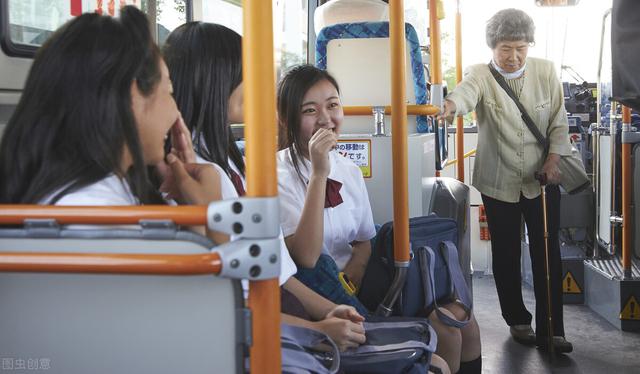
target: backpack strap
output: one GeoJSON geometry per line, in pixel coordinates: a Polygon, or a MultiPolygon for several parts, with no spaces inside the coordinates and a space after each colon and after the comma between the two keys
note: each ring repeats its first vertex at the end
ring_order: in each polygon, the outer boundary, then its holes
{"type": "Polygon", "coordinates": [[[282,353],[283,357],[282,364],[283,368],[287,366],[306,370],[312,373],[337,373],[340,366],[340,356],[339,351],[335,343],[326,335],[318,331],[301,327],[284,324],[281,324],[281,335],[282,353]],[[328,346],[333,357],[331,368],[328,369],[321,364],[309,351],[317,350],[322,345],[328,346]]]}
{"type": "Polygon", "coordinates": [[[450,241],[443,241],[440,245],[440,250],[447,266],[454,290],[456,296],[460,303],[468,314],[469,314],[473,307],[473,302],[467,285],[459,265],[458,251],[454,243],[450,241]]]}
{"type": "MultiPolygon", "coordinates": [[[[366,343],[356,348],[352,348],[342,353],[345,355],[367,353],[372,353],[395,350],[406,348],[418,348],[433,353],[435,352],[437,344],[437,335],[426,319],[422,321],[398,321],[392,320],[388,322],[364,322],[364,326],[367,336],[367,341],[369,341],[369,336],[379,330],[385,330],[390,331],[410,328],[421,329],[426,329],[429,334],[429,340],[428,344],[424,342],[416,340],[409,340],[398,343],[384,344],[370,344],[366,343]]],[[[374,342],[380,339],[372,338],[374,342]]],[[[386,336],[382,333],[380,337],[386,336]]]]}
{"type": "MultiPolygon", "coordinates": [[[[434,272],[435,254],[431,248],[425,245],[422,250],[418,251],[418,259],[420,268],[423,279],[423,287],[425,294],[425,308],[433,305],[438,318],[445,324],[452,327],[461,328],[467,325],[471,318],[470,309],[463,306],[463,308],[467,314],[467,318],[461,321],[455,318],[449,316],[440,310],[439,306],[435,297],[436,293],[435,291],[434,272]]],[[[457,293],[455,289],[455,282],[453,281],[453,277],[450,273],[450,276],[454,285],[454,292],[457,293]]],[[[450,272],[450,267],[448,264],[447,266],[450,272]]],[[[457,258],[457,253],[455,257],[457,258]]]]}

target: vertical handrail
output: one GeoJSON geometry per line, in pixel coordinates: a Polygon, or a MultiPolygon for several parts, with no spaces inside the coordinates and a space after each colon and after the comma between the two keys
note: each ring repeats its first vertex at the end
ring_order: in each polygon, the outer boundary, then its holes
{"type": "Polygon", "coordinates": [[[608,251],[611,255],[615,255],[617,245],[616,238],[617,229],[615,219],[618,215],[617,207],[616,190],[617,187],[616,176],[618,166],[616,162],[617,158],[617,148],[618,148],[616,139],[617,137],[617,122],[620,117],[617,112],[618,108],[618,103],[611,99],[611,105],[609,125],[610,139],[609,138],[610,148],[610,164],[611,172],[610,189],[611,193],[610,200],[610,211],[608,212],[610,237],[608,251]]]}
{"type": "MultiPolygon", "coordinates": [[[[456,159],[458,160],[457,165],[457,178],[459,181],[464,183],[465,178],[464,157],[464,138],[463,117],[458,115],[456,126],[456,159]]],[[[456,82],[460,83],[462,79],[462,23],[460,7],[460,0],[457,0],[455,31],[456,53],[456,82]]]]}
{"type": "Polygon", "coordinates": [[[409,259],[408,174],[407,136],[407,112],[405,94],[405,69],[406,65],[404,7],[403,0],[390,1],[390,44],[391,58],[392,138],[393,191],[394,221],[393,225],[394,237],[394,258],[397,263],[404,263],[408,265],[409,259]]]}
{"type": "MultiPolygon", "coordinates": [[[[632,144],[623,141],[621,154],[622,162],[622,261],[624,278],[631,278],[632,274],[631,269],[632,222],[631,205],[631,183],[632,179],[631,172],[631,150],[632,144]]],[[[631,129],[631,109],[623,104],[622,109],[622,128],[623,140],[625,133],[629,133],[631,129]]]]}
{"type": "MultiPolygon", "coordinates": [[[[255,0],[243,0],[243,22],[244,38],[242,51],[243,59],[244,104],[247,168],[247,197],[277,197],[276,156],[276,124],[275,77],[273,43],[273,10],[271,1],[255,0]]],[[[276,374],[281,372],[280,333],[280,299],[278,282],[276,278],[263,281],[251,281],[249,289],[249,306],[252,311],[252,323],[253,343],[250,353],[250,368],[252,373],[276,374]]],[[[271,219],[280,219],[272,212],[264,212],[271,219]]]]}
{"type": "MultiPolygon", "coordinates": [[[[430,61],[431,83],[431,101],[433,105],[439,106],[443,106],[443,90],[442,83],[441,60],[440,29],[440,23],[438,17],[438,0],[429,0],[429,25],[430,47],[430,61]]],[[[434,128],[435,136],[439,137],[439,124],[436,119],[434,128]]],[[[440,177],[440,171],[436,169],[436,177],[440,177]]],[[[435,152],[441,152],[438,148],[435,152]]]]}
{"type": "Polygon", "coordinates": [[[603,54],[606,25],[606,21],[611,13],[611,9],[607,9],[604,14],[602,20],[598,65],[597,76],[597,110],[596,127],[593,132],[595,135],[592,143],[593,153],[593,174],[594,182],[592,185],[595,198],[595,233],[596,239],[594,242],[593,258],[598,258],[600,255],[600,243],[604,243],[600,236],[600,214],[602,214],[600,206],[600,185],[601,181],[600,162],[600,141],[601,131],[603,130],[601,117],[602,117],[601,109],[602,95],[602,76],[603,54]]]}
{"type": "Polygon", "coordinates": [[[441,60],[440,30],[440,24],[437,12],[437,6],[438,0],[429,0],[429,25],[430,47],[430,63],[431,81],[432,85],[442,85],[441,60]]]}

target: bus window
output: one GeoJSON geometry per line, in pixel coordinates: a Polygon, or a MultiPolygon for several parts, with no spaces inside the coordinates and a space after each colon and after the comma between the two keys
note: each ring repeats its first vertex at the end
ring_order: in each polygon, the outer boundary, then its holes
{"type": "Polygon", "coordinates": [[[140,0],[36,0],[27,2],[20,0],[8,0],[8,35],[9,39],[7,45],[13,47],[16,53],[33,52],[38,47],[60,26],[73,17],[85,12],[95,12],[117,16],[121,7],[128,5],[140,6],[140,0]]]}
{"type": "Polygon", "coordinates": [[[121,8],[128,5],[136,6],[146,12],[153,7],[156,13],[157,39],[160,45],[172,30],[187,21],[187,12],[188,0],[34,0],[30,1],[18,0],[8,0],[2,13],[7,12],[8,18],[3,20],[4,25],[2,45],[6,55],[20,57],[32,57],[35,52],[56,29],[73,17],[88,12],[94,12],[104,15],[119,16],[121,8]]]}
{"type": "MultiPolygon", "coordinates": [[[[159,45],[162,45],[172,30],[188,21],[187,10],[188,5],[186,0],[156,0],[156,15],[157,37],[157,41],[159,45]]],[[[142,3],[144,12],[149,12],[147,5],[149,1],[143,1],[142,3]]]]}
{"type": "MultiPolygon", "coordinates": [[[[277,72],[277,79],[281,78],[282,73],[292,66],[307,62],[307,45],[308,5],[306,0],[273,0],[273,15],[275,56],[277,72]]],[[[202,0],[202,21],[221,24],[228,27],[242,35],[242,9],[240,0],[202,0]]]]}

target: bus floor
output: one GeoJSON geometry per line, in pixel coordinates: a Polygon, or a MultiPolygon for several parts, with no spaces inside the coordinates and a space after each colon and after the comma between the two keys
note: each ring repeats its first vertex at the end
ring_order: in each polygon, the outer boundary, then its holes
{"type": "MultiPolygon", "coordinates": [[[[609,373],[623,374],[640,373],[640,333],[622,332],[584,305],[564,305],[564,320],[567,339],[573,343],[574,351],[567,355],[558,355],[553,363],[549,362],[548,354],[530,346],[524,346],[511,339],[508,328],[501,315],[493,276],[473,274],[474,311],[481,330],[483,374],[538,373],[609,373]]],[[[535,301],[532,287],[524,285],[522,291],[528,310],[535,311],[535,301]]]]}

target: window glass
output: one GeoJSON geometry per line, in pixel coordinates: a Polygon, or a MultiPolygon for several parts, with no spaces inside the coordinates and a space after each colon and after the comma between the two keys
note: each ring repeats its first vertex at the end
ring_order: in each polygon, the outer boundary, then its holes
{"type": "Polygon", "coordinates": [[[121,8],[126,5],[141,6],[141,0],[35,0],[28,1],[20,0],[9,0],[9,35],[12,43],[16,45],[23,45],[36,47],[41,46],[48,37],[59,27],[73,17],[86,12],[96,12],[107,15],[118,16],[121,8]]]}
{"type": "Polygon", "coordinates": [[[186,2],[185,0],[156,0],[157,38],[158,44],[162,45],[171,31],[172,31],[180,25],[185,23],[187,19],[186,2]]]}
{"type": "MultiPolygon", "coordinates": [[[[273,0],[274,46],[274,55],[278,80],[282,75],[289,67],[307,62],[307,0],[273,0]]],[[[227,26],[242,35],[242,9],[239,1],[231,0],[203,0],[202,21],[221,24],[227,26]]]]}
{"type": "MultiPolygon", "coordinates": [[[[19,0],[9,0],[9,32],[12,44],[22,46],[39,47],[58,28],[73,17],[88,12],[96,12],[102,15],[119,16],[121,8],[127,5],[133,5],[148,13],[150,0],[33,0],[29,1],[19,0]]],[[[162,44],[170,32],[178,26],[186,22],[187,16],[187,0],[155,0],[157,35],[159,44],[162,44]]]]}
{"type": "Polygon", "coordinates": [[[424,46],[429,45],[428,26],[429,28],[429,12],[427,8],[427,1],[423,0],[404,0],[405,9],[404,14],[405,22],[410,23],[414,28],[418,36],[420,45],[424,46]]]}

